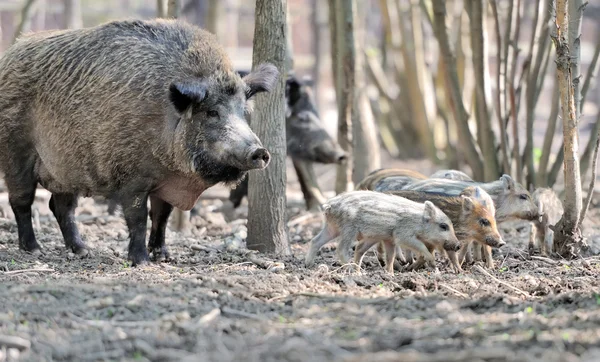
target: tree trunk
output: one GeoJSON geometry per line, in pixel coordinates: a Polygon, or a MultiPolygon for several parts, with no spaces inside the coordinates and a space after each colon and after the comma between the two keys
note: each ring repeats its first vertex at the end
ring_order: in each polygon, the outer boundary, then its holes
{"type": "Polygon", "coordinates": [[[484,181],[495,181],[500,175],[494,135],[492,128],[490,112],[489,108],[491,96],[491,83],[487,61],[488,52],[487,35],[485,16],[484,0],[472,0],[467,8],[470,18],[471,44],[473,54],[472,58],[473,62],[476,96],[477,124],[480,136],[479,143],[483,158],[484,174],[484,181]]]}
{"type": "Polygon", "coordinates": [[[451,49],[445,24],[446,12],[446,5],[444,0],[433,0],[434,25],[434,30],[440,49],[440,55],[443,59],[445,68],[447,73],[446,86],[446,92],[453,114],[457,127],[459,140],[466,157],[467,162],[472,169],[475,179],[483,180],[483,163],[474,142],[468,126],[469,116],[464,106],[458,79],[456,61],[451,49]]]}
{"type": "Polygon", "coordinates": [[[22,9],[21,14],[21,18],[16,30],[15,31],[12,42],[14,43],[19,36],[20,36],[22,32],[27,30],[29,28],[32,15],[35,10],[35,6],[37,2],[36,0],[27,0],[22,9]]]}
{"type": "Polygon", "coordinates": [[[338,107],[338,142],[343,150],[347,153],[348,159],[346,163],[337,166],[337,170],[335,192],[340,193],[353,189],[352,177],[353,155],[352,145],[353,141],[352,136],[353,104],[355,89],[355,60],[356,56],[354,34],[355,11],[356,5],[355,1],[335,0],[330,0],[330,6],[333,2],[334,7],[330,7],[330,20],[334,19],[332,24],[334,42],[332,42],[332,55],[335,60],[336,98],[338,107]]]}
{"type": "Polygon", "coordinates": [[[264,170],[252,172],[248,186],[248,230],[247,247],[254,250],[284,254],[290,254],[286,224],[286,144],[285,115],[286,51],[287,35],[286,16],[287,0],[257,0],[255,12],[255,27],[253,49],[253,66],[269,61],[281,71],[276,87],[270,93],[257,94],[251,126],[265,147],[270,151],[271,159],[269,166],[264,170]]]}
{"type": "Polygon", "coordinates": [[[208,10],[206,13],[206,20],[205,18],[206,29],[216,35],[219,40],[220,38],[219,25],[219,17],[221,13],[222,0],[208,0],[208,10]]]}
{"type": "Polygon", "coordinates": [[[326,35],[327,33],[328,11],[326,2],[322,0],[312,0],[312,11],[311,20],[313,31],[313,54],[314,60],[312,72],[313,86],[313,92],[317,107],[317,109],[321,111],[324,109],[323,104],[322,79],[323,79],[322,75],[327,72],[325,65],[325,55],[327,51],[328,43],[326,35]]]}
{"type": "Polygon", "coordinates": [[[157,17],[160,18],[167,18],[168,0],[157,0],[157,17]]]}
{"type": "MultiPolygon", "coordinates": [[[[352,123],[354,160],[352,180],[354,184],[357,184],[372,171],[381,167],[380,154],[380,147],[378,138],[378,134],[369,99],[367,93],[365,55],[363,50],[365,45],[366,37],[365,30],[366,24],[366,16],[362,15],[357,18],[354,29],[356,35],[355,40],[356,54],[355,58],[356,62],[355,69],[356,92],[354,94],[352,123]]],[[[356,14],[367,14],[367,11],[360,11],[356,14]]]]}
{"type": "MultiPolygon", "coordinates": [[[[188,235],[191,231],[192,226],[190,221],[191,215],[191,211],[186,211],[176,208],[174,208],[170,221],[171,227],[174,231],[180,232],[188,235]]],[[[177,18],[179,14],[179,9],[180,7],[179,0],[165,0],[161,6],[160,0],[157,4],[158,6],[157,12],[159,17],[164,17],[165,13],[167,18],[177,18]],[[166,12],[165,11],[164,6],[166,3],[166,12]]]]}
{"type": "Polygon", "coordinates": [[[582,10],[582,0],[556,0],[556,12],[555,17],[556,32],[553,38],[556,48],[557,57],[556,61],[557,67],[557,76],[560,92],[563,125],[564,151],[564,169],[565,187],[564,212],[560,220],[555,227],[554,243],[555,251],[564,257],[570,257],[577,256],[583,244],[583,239],[580,228],[580,213],[582,206],[582,196],[578,150],[578,140],[579,91],[578,82],[573,81],[579,77],[579,65],[580,57],[578,45],[579,41],[582,10]],[[572,23],[575,29],[569,28],[572,23]]]}
{"type": "Polygon", "coordinates": [[[81,6],[81,0],[64,0],[64,9],[65,23],[64,27],[68,29],[78,29],[83,27],[82,13],[81,6]]]}

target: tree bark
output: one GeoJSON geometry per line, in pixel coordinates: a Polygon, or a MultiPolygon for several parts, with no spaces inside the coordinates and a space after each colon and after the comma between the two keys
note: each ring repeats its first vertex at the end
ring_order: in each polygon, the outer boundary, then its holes
{"type": "Polygon", "coordinates": [[[322,79],[324,78],[321,76],[327,72],[325,65],[325,57],[328,47],[327,33],[328,13],[327,3],[322,0],[312,0],[312,15],[313,39],[313,53],[314,61],[312,73],[313,87],[314,98],[317,104],[317,109],[323,111],[322,79]]]}
{"type": "Polygon", "coordinates": [[[451,50],[445,25],[446,9],[446,5],[444,0],[433,0],[434,26],[434,32],[440,48],[440,55],[443,59],[446,71],[447,70],[446,91],[457,126],[459,141],[462,144],[466,159],[473,172],[475,179],[483,179],[483,163],[473,140],[468,124],[469,116],[464,106],[457,74],[456,60],[451,50]]]}
{"type": "Polygon", "coordinates": [[[486,60],[488,55],[488,47],[487,32],[486,28],[484,0],[472,0],[470,8],[470,17],[471,45],[473,53],[473,63],[475,79],[477,119],[477,124],[480,129],[480,134],[479,145],[482,152],[484,163],[484,181],[494,181],[500,176],[498,160],[496,155],[495,138],[493,133],[489,106],[491,97],[491,81],[489,75],[489,68],[486,60]]]}
{"type": "Polygon", "coordinates": [[[560,92],[563,125],[564,151],[564,169],[565,187],[564,212],[561,219],[555,226],[554,245],[555,251],[564,257],[570,257],[577,256],[583,244],[583,240],[580,228],[580,213],[582,206],[582,195],[579,165],[578,146],[578,108],[579,104],[578,82],[573,82],[578,77],[579,65],[579,47],[570,47],[570,41],[579,39],[579,29],[577,25],[581,20],[581,0],[556,0],[556,11],[555,18],[556,32],[553,36],[557,55],[557,76],[560,92]],[[575,30],[569,28],[571,24],[575,25],[575,30]],[[569,5],[569,3],[579,4],[579,6],[569,5]]]}
{"type": "Polygon", "coordinates": [[[354,154],[352,149],[353,141],[352,132],[353,108],[355,88],[356,56],[354,29],[356,3],[352,1],[340,0],[330,0],[330,5],[334,3],[334,8],[330,7],[330,20],[334,21],[331,25],[335,29],[332,33],[335,40],[332,44],[332,54],[335,66],[336,94],[338,109],[338,134],[337,138],[341,148],[347,153],[348,159],[346,163],[337,166],[336,183],[335,190],[337,194],[353,189],[352,174],[354,154]]]}
{"type": "Polygon", "coordinates": [[[168,0],[167,15],[168,18],[177,18],[179,17],[180,9],[180,0],[168,0]]]}
{"type": "Polygon", "coordinates": [[[168,0],[157,0],[157,17],[160,18],[165,18],[167,17],[168,7],[168,0]]]}
{"type": "MultiPolygon", "coordinates": [[[[355,46],[356,52],[355,79],[356,85],[353,104],[352,119],[354,162],[352,179],[354,184],[357,184],[372,171],[381,167],[380,154],[380,148],[377,129],[367,92],[366,75],[366,61],[364,52],[366,37],[365,33],[366,17],[363,15],[357,16],[354,28],[355,32],[355,46]]],[[[367,14],[367,11],[360,11],[356,14],[367,14]]],[[[355,11],[356,11],[358,4],[355,4],[355,11]]]]}
{"type": "Polygon", "coordinates": [[[222,0],[208,0],[208,10],[206,13],[205,23],[206,25],[206,29],[216,35],[219,40],[220,38],[219,23],[218,19],[222,11],[222,0]]]}
{"type": "Polygon", "coordinates": [[[285,113],[286,53],[287,35],[286,16],[287,0],[257,0],[255,12],[255,28],[253,46],[253,66],[269,61],[280,70],[280,76],[274,89],[270,92],[256,95],[255,106],[251,126],[265,147],[270,151],[271,159],[269,166],[264,170],[252,172],[248,185],[248,229],[247,248],[264,252],[274,252],[280,254],[290,254],[286,221],[286,144],[285,113]]]}

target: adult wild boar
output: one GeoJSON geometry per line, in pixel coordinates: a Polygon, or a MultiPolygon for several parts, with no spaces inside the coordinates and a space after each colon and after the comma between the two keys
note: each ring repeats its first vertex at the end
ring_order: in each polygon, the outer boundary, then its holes
{"type": "Polygon", "coordinates": [[[204,190],[220,182],[237,184],[248,170],[266,168],[270,155],[244,120],[248,100],[256,93],[271,90],[278,76],[277,68],[269,64],[260,65],[243,79],[234,70],[228,56],[212,34],[181,21],[171,20],[133,21],[111,22],[87,29],[46,32],[22,37],[8,49],[0,60],[0,171],[4,172],[10,203],[16,218],[20,248],[30,252],[41,249],[34,235],[31,220],[31,207],[38,182],[52,193],[50,207],[58,222],[67,247],[80,254],[88,252],[73,219],[78,195],[116,197],[121,204],[130,235],[129,258],[135,266],[149,260],[148,249],[158,257],[167,256],[164,237],[167,221],[173,206],[189,211],[204,190]],[[152,225],[148,248],[146,242],[147,202],[150,198],[152,225]]]}
{"type": "MultiPolygon", "coordinates": [[[[310,174],[311,169],[307,169],[306,164],[314,162],[323,164],[342,163],[348,156],[326,131],[317,111],[310,86],[292,75],[287,78],[286,85],[286,132],[287,154],[292,160],[304,197],[307,209],[313,209],[325,201],[317,185],[312,184],[316,177],[310,174]]],[[[234,189],[230,193],[229,199],[236,209],[239,205],[248,192],[248,179],[246,178],[234,189]]]]}

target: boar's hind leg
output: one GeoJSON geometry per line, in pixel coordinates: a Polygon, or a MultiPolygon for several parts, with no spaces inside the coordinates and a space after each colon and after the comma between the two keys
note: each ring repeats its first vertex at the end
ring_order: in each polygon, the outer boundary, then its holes
{"type": "Polygon", "coordinates": [[[123,214],[129,231],[130,239],[128,250],[128,259],[132,261],[133,266],[145,264],[150,260],[146,246],[146,234],[148,214],[147,203],[148,197],[148,193],[131,193],[122,195],[121,202],[123,214]]]}
{"type": "Polygon", "coordinates": [[[62,194],[53,193],[49,202],[49,207],[58,222],[66,247],[71,249],[75,253],[81,255],[87,255],[88,249],[82,240],[75,221],[74,211],[77,205],[77,194],[64,193],[62,194]]]}
{"type": "Polygon", "coordinates": [[[37,183],[32,174],[28,173],[26,175],[20,174],[19,177],[13,177],[7,173],[4,178],[9,192],[9,201],[17,223],[18,230],[19,248],[28,252],[35,252],[40,250],[40,246],[37,242],[35,236],[32,223],[32,211],[31,207],[34,201],[37,183]]]}
{"type": "Polygon", "coordinates": [[[169,254],[165,244],[165,233],[169,217],[173,209],[173,206],[154,196],[150,197],[151,204],[150,217],[152,221],[151,231],[148,246],[149,252],[153,253],[153,256],[156,261],[169,260],[169,254]]]}

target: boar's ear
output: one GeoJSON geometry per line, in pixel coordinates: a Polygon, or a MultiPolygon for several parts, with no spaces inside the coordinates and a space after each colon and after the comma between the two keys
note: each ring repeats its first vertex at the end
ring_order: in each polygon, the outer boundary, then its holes
{"type": "Polygon", "coordinates": [[[473,199],[471,197],[465,196],[461,196],[463,199],[462,207],[463,211],[467,212],[471,212],[474,208],[475,207],[473,199]]]}
{"type": "Polygon", "coordinates": [[[425,201],[424,204],[425,208],[424,210],[423,221],[426,222],[430,222],[435,219],[436,213],[434,204],[430,201],[425,201]]]}
{"type": "Polygon", "coordinates": [[[188,107],[194,103],[198,103],[205,99],[207,94],[207,85],[198,80],[196,81],[184,81],[172,83],[169,88],[170,96],[171,101],[179,113],[183,113],[188,107]]]}
{"type": "Polygon", "coordinates": [[[507,190],[513,190],[515,186],[514,181],[509,175],[505,174],[503,174],[501,178],[499,179],[503,181],[504,188],[507,190]]]}
{"type": "Polygon", "coordinates": [[[274,87],[277,79],[279,75],[279,72],[275,66],[269,63],[260,64],[260,65],[246,76],[243,79],[246,84],[247,88],[245,92],[246,94],[246,99],[250,99],[254,95],[261,92],[270,92],[274,87]]]}

